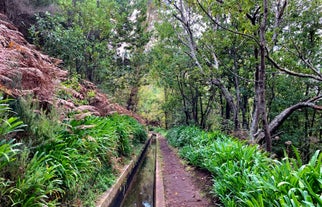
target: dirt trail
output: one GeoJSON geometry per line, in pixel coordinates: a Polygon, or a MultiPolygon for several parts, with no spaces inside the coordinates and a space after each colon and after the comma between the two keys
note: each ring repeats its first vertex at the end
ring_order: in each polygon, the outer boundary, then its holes
{"type": "Polygon", "coordinates": [[[204,196],[201,192],[201,188],[205,189],[207,185],[210,185],[211,178],[208,174],[200,172],[195,172],[191,170],[188,171],[177,156],[175,152],[169,147],[165,138],[160,136],[159,137],[160,145],[160,149],[163,161],[162,165],[163,183],[164,181],[165,197],[166,207],[206,207],[215,206],[210,199],[204,196]]]}

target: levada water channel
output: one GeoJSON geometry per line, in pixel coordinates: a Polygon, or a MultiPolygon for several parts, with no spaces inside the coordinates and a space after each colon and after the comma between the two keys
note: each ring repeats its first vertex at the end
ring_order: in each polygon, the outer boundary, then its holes
{"type": "Polygon", "coordinates": [[[120,206],[123,207],[154,207],[154,196],[155,174],[155,152],[156,148],[155,144],[155,140],[152,139],[150,145],[147,149],[146,155],[139,166],[137,173],[135,174],[123,199],[120,206]]]}

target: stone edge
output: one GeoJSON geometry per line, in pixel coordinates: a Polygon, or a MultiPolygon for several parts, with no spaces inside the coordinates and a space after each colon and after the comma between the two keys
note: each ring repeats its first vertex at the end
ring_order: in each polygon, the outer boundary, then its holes
{"type": "Polygon", "coordinates": [[[156,142],[156,163],[155,182],[155,207],[165,207],[164,186],[163,182],[162,169],[162,160],[160,152],[159,135],[157,135],[156,142]]]}

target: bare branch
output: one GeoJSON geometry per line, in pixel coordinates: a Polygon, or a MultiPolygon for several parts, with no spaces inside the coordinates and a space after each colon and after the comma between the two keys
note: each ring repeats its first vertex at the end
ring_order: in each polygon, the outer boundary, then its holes
{"type": "Polygon", "coordinates": [[[252,16],[248,13],[246,13],[246,17],[250,20],[253,25],[255,25],[257,16],[259,12],[261,7],[259,5],[252,16]]]}
{"type": "Polygon", "coordinates": [[[288,3],[287,0],[284,1],[282,7],[281,4],[280,0],[278,0],[277,5],[275,16],[274,31],[274,33],[272,39],[273,44],[275,45],[277,41],[277,35],[278,37],[277,31],[278,27],[279,27],[282,20],[282,16],[283,16],[285,10],[288,3]]]}
{"type": "Polygon", "coordinates": [[[273,66],[277,69],[290,75],[303,78],[310,78],[318,81],[322,81],[322,77],[320,75],[318,76],[312,74],[298,73],[287,69],[282,67],[267,54],[266,57],[273,66]]]}
{"type": "Polygon", "coordinates": [[[317,75],[322,78],[322,74],[307,60],[306,59],[303,54],[300,50],[300,49],[297,45],[297,44],[292,41],[295,48],[297,52],[298,57],[302,60],[305,64],[306,65],[317,75]]]}

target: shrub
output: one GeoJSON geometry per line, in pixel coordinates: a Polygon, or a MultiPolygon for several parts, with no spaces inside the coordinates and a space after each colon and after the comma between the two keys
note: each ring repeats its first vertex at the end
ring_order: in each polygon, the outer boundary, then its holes
{"type": "Polygon", "coordinates": [[[181,130],[177,137],[176,142],[176,146],[179,147],[183,147],[181,146],[192,144],[202,136],[203,132],[197,127],[193,126],[191,127],[185,128],[181,130]]]}
{"type": "Polygon", "coordinates": [[[37,103],[29,97],[21,98],[15,100],[14,108],[15,110],[21,118],[21,120],[27,125],[24,129],[24,133],[20,136],[24,139],[20,140],[27,146],[31,149],[35,150],[31,153],[35,153],[39,147],[55,139],[58,133],[66,127],[62,125],[59,120],[59,115],[55,109],[51,108],[44,109],[37,103]]]}
{"type": "Polygon", "coordinates": [[[138,123],[138,121],[131,117],[123,115],[115,114],[109,117],[109,121],[110,120],[116,124],[116,125],[120,123],[124,123],[123,127],[122,125],[122,130],[126,131],[127,134],[128,132],[131,138],[132,136],[133,142],[133,143],[137,144],[145,142],[147,138],[147,134],[146,131],[142,125],[138,123]]]}
{"type": "MultiPolygon", "coordinates": [[[[68,130],[63,130],[59,136],[57,136],[56,141],[43,147],[50,156],[51,159],[47,162],[50,166],[59,165],[56,169],[57,173],[62,180],[64,189],[68,189],[68,193],[65,197],[64,202],[77,198],[80,196],[84,197],[96,190],[89,187],[94,185],[103,186],[109,186],[114,179],[113,170],[113,160],[115,157],[128,156],[132,153],[134,144],[133,140],[134,134],[143,129],[139,124],[130,117],[117,115],[107,117],[102,117],[90,116],[80,120],[71,119],[65,123],[68,127],[68,130]],[[103,177],[98,175],[103,172],[106,174],[103,177]]],[[[141,136],[147,137],[146,132],[143,131],[141,136]]],[[[85,203],[91,203],[89,200],[85,203]]]]}

